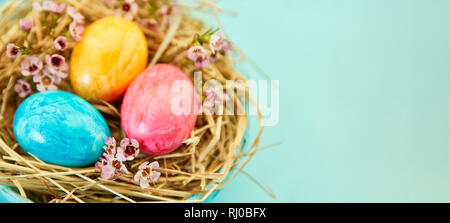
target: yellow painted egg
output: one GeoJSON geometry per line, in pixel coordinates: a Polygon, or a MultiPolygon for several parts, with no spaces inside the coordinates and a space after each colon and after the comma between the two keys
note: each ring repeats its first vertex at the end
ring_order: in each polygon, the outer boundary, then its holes
{"type": "Polygon", "coordinates": [[[146,38],[142,31],[135,23],[120,17],[105,17],[93,23],[85,30],[82,40],[76,44],[71,56],[70,65],[70,80],[75,93],[86,99],[92,98],[96,98],[111,102],[115,101],[122,96],[133,79],[143,71],[146,67],[148,59],[148,51],[146,38]]]}

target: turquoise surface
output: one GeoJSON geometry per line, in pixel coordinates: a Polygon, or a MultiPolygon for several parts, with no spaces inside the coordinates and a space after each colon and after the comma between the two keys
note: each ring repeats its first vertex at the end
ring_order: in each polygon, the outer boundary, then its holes
{"type": "MultiPolygon", "coordinates": [[[[253,177],[269,185],[277,197],[273,199],[267,195],[246,176],[241,174],[222,190],[213,201],[218,202],[450,202],[450,0],[289,0],[269,1],[247,0],[229,0],[218,3],[223,8],[237,12],[237,17],[221,16],[223,23],[231,39],[238,45],[273,79],[280,81],[280,121],[278,125],[265,128],[261,143],[262,147],[282,140],[284,144],[259,152],[244,170],[253,177]]],[[[249,68],[248,73],[255,78],[263,79],[255,70],[249,68]]]]}
{"type": "Polygon", "coordinates": [[[0,203],[32,203],[32,202],[24,197],[20,196],[20,195],[12,190],[12,187],[2,186],[0,186],[0,203]]]}
{"type": "Polygon", "coordinates": [[[34,94],[21,103],[14,116],[13,127],[15,137],[22,149],[33,154],[42,160],[49,163],[70,167],[83,167],[94,163],[102,156],[103,150],[104,140],[110,136],[109,128],[101,113],[85,100],[71,93],[63,91],[47,91],[34,94]]]}

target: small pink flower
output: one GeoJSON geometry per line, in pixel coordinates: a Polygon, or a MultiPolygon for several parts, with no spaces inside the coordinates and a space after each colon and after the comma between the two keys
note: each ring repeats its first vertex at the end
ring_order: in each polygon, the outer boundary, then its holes
{"type": "Polygon", "coordinates": [[[101,167],[101,178],[108,180],[109,179],[113,178],[115,174],[115,169],[111,164],[107,163],[107,164],[101,167]]]}
{"type": "Polygon", "coordinates": [[[198,69],[204,69],[210,66],[211,65],[211,61],[208,59],[202,59],[204,60],[199,60],[195,61],[195,68],[198,69]]]}
{"type": "Polygon", "coordinates": [[[188,50],[186,54],[188,58],[194,62],[195,64],[196,69],[203,69],[208,67],[211,63],[210,59],[207,58],[206,50],[203,47],[199,46],[193,46],[188,50]]]}
{"type": "Polygon", "coordinates": [[[116,141],[114,137],[110,137],[106,139],[105,138],[104,144],[106,144],[106,145],[115,147],[116,145],[116,141]]]}
{"type": "Polygon", "coordinates": [[[66,6],[64,3],[58,4],[53,1],[44,1],[42,7],[44,11],[47,11],[57,13],[62,13],[64,10],[66,6]]]}
{"type": "Polygon", "coordinates": [[[135,174],[134,179],[134,181],[139,182],[142,189],[143,188],[144,189],[149,187],[149,181],[156,182],[159,178],[161,174],[160,172],[157,172],[153,170],[159,168],[159,163],[156,161],[150,163],[146,161],[139,166],[139,171],[135,174]]]}
{"type": "Polygon", "coordinates": [[[212,101],[206,100],[203,103],[203,105],[201,109],[201,113],[207,110],[211,112],[215,107],[214,103],[212,101]]]}
{"type": "Polygon", "coordinates": [[[117,0],[102,0],[102,2],[103,2],[110,8],[114,8],[117,2],[117,0]]]}
{"type": "Polygon", "coordinates": [[[214,98],[215,101],[219,102],[223,102],[229,100],[229,96],[228,95],[223,93],[219,88],[215,87],[213,88],[209,88],[209,89],[205,91],[205,96],[208,98],[214,98]]]}
{"type": "Polygon", "coordinates": [[[221,50],[222,46],[223,39],[223,35],[224,35],[223,31],[218,31],[211,36],[210,41],[210,47],[214,55],[215,53],[215,51],[217,51],[221,50]]]}
{"type": "Polygon", "coordinates": [[[216,59],[216,55],[214,54],[212,54],[209,59],[209,61],[211,64],[215,63],[216,59]]]}
{"type": "Polygon", "coordinates": [[[72,19],[76,24],[81,25],[85,24],[85,17],[79,12],[75,12],[74,8],[70,6],[68,8],[67,6],[66,12],[72,19]]]}
{"type": "Polygon", "coordinates": [[[125,0],[122,4],[120,8],[116,10],[116,14],[117,16],[121,16],[129,20],[133,20],[138,10],[138,7],[137,2],[136,4],[134,0],[125,0]]]}
{"type": "Polygon", "coordinates": [[[69,30],[74,40],[78,42],[81,41],[82,37],[82,35],[84,32],[85,28],[83,24],[78,23],[74,20],[69,26],[69,30]]]}
{"type": "Polygon", "coordinates": [[[58,54],[54,54],[52,55],[46,55],[45,58],[47,65],[49,65],[51,68],[59,70],[64,70],[64,71],[68,70],[68,65],[65,61],[65,58],[62,56],[58,54]]]}
{"type": "Polygon", "coordinates": [[[191,60],[195,62],[196,61],[200,59],[205,59],[207,55],[206,56],[206,51],[203,47],[199,46],[192,46],[187,52],[187,57],[191,60]]]}
{"type": "Polygon", "coordinates": [[[227,40],[224,40],[224,35],[223,31],[218,31],[211,36],[210,41],[210,48],[213,54],[216,54],[216,52],[226,53],[227,51],[231,50],[231,42],[227,40]]]}
{"type": "Polygon", "coordinates": [[[187,57],[195,63],[196,70],[197,69],[203,69],[208,67],[211,63],[211,61],[207,58],[206,51],[203,47],[199,46],[192,46],[187,52],[187,57]]]}
{"type": "Polygon", "coordinates": [[[45,58],[47,66],[47,67],[50,72],[51,73],[60,78],[65,78],[69,75],[66,73],[68,70],[68,65],[65,61],[65,59],[63,56],[56,54],[52,54],[54,55],[46,55],[45,58]]]}
{"type": "Polygon", "coordinates": [[[124,138],[121,142],[120,145],[121,145],[118,149],[117,158],[120,160],[125,161],[129,161],[134,160],[134,159],[139,153],[139,144],[137,140],[133,139],[124,138]]]}
{"type": "Polygon", "coordinates": [[[160,29],[159,25],[157,21],[157,20],[150,18],[145,18],[140,21],[140,24],[144,27],[150,30],[159,33],[157,32],[161,32],[160,29]]]}
{"type": "Polygon", "coordinates": [[[32,4],[33,8],[39,11],[44,11],[56,13],[61,14],[64,10],[66,6],[64,3],[58,4],[53,1],[47,0],[48,1],[43,1],[42,5],[37,2],[33,2],[32,4]]]}
{"type": "Polygon", "coordinates": [[[59,4],[54,12],[59,13],[59,14],[63,13],[66,8],[66,4],[62,3],[60,4],[59,4]]]}
{"type": "Polygon", "coordinates": [[[27,61],[26,59],[21,62],[21,68],[22,68],[21,72],[24,76],[37,75],[42,70],[43,66],[43,64],[41,60],[35,56],[31,56],[27,61]]]}
{"type": "Polygon", "coordinates": [[[111,138],[107,138],[104,143],[106,144],[103,147],[105,151],[103,154],[104,157],[108,159],[114,158],[116,155],[116,150],[117,152],[116,145],[116,141],[114,137],[109,137],[111,138]]]}
{"type": "Polygon", "coordinates": [[[203,108],[206,109],[210,110],[218,107],[231,99],[228,94],[224,94],[224,92],[218,88],[211,88],[207,90],[206,89],[205,94],[206,98],[203,104],[203,108]]]}
{"type": "Polygon", "coordinates": [[[41,71],[43,71],[42,74],[38,74],[33,76],[33,80],[35,83],[39,83],[36,86],[37,90],[41,92],[44,91],[49,91],[56,90],[58,89],[56,85],[54,85],[60,83],[61,80],[60,77],[53,75],[48,69],[48,67],[46,67],[41,71]]]}
{"type": "Polygon", "coordinates": [[[24,98],[31,93],[31,87],[29,83],[21,79],[19,79],[14,87],[14,90],[18,93],[19,97],[24,98]]]}
{"type": "Polygon", "coordinates": [[[6,55],[11,58],[15,58],[21,54],[19,49],[20,49],[19,47],[14,44],[11,43],[7,45],[6,51],[6,55]]]}
{"type": "Polygon", "coordinates": [[[224,40],[222,44],[222,52],[226,53],[227,52],[231,50],[232,48],[232,43],[228,40],[224,40]]]}
{"type": "Polygon", "coordinates": [[[70,6],[69,6],[66,11],[69,16],[71,17],[73,21],[71,22],[69,26],[69,30],[74,40],[78,42],[79,41],[81,41],[83,32],[84,32],[85,28],[84,26],[85,22],[85,17],[80,13],[75,12],[74,8],[70,6]]]}
{"type": "Polygon", "coordinates": [[[100,169],[104,166],[107,165],[107,159],[106,159],[102,157],[98,159],[100,160],[95,163],[95,167],[96,169],[100,169]]]}
{"type": "Polygon", "coordinates": [[[31,20],[24,19],[20,19],[19,22],[20,28],[25,31],[29,31],[33,26],[33,21],[31,20]]]}
{"type": "Polygon", "coordinates": [[[114,177],[115,171],[115,169],[111,164],[108,159],[102,158],[100,158],[99,161],[96,162],[95,167],[96,169],[100,169],[101,171],[101,178],[106,179],[112,179],[110,178],[114,177]]]}
{"type": "Polygon", "coordinates": [[[130,174],[123,162],[120,161],[114,158],[109,159],[101,158],[98,161],[95,166],[97,169],[101,169],[101,178],[102,178],[107,180],[119,175],[130,174]]]}
{"type": "Polygon", "coordinates": [[[112,159],[114,160],[110,160],[110,162],[115,169],[115,174],[118,175],[126,174],[130,174],[123,162],[116,160],[118,159],[112,159]]]}
{"type": "Polygon", "coordinates": [[[33,2],[32,5],[33,8],[39,11],[42,11],[42,7],[40,3],[38,2],[33,2]]]}
{"type": "Polygon", "coordinates": [[[54,45],[56,50],[61,51],[65,51],[67,48],[68,43],[67,42],[67,38],[63,36],[61,36],[57,37],[54,41],[54,45]]]}
{"type": "Polygon", "coordinates": [[[169,4],[170,5],[166,4],[162,5],[158,11],[157,14],[161,19],[163,24],[167,24],[170,25],[174,23],[177,16],[181,15],[182,11],[181,7],[174,1],[169,4]]]}

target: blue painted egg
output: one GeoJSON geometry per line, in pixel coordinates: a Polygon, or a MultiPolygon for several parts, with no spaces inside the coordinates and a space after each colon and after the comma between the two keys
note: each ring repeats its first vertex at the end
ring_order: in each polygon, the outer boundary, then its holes
{"type": "Polygon", "coordinates": [[[94,163],[102,156],[103,150],[104,140],[110,136],[109,129],[106,122],[100,112],[89,103],[80,97],[68,92],[60,91],[47,91],[34,94],[21,103],[16,111],[13,122],[13,128],[16,139],[18,143],[24,151],[29,152],[46,162],[68,167],[83,167],[94,163]]]}

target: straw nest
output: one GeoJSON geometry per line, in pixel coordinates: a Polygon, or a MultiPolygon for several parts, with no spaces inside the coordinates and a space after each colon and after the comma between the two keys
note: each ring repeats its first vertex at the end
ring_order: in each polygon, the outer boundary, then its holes
{"type": "MultiPolygon", "coordinates": [[[[30,43],[33,49],[39,49],[41,59],[48,49],[52,48],[53,39],[43,33],[42,14],[30,7],[32,1],[12,1],[0,9],[0,87],[2,91],[0,102],[0,184],[13,186],[24,196],[36,202],[201,202],[214,192],[224,187],[243,167],[257,150],[261,128],[254,142],[249,146],[249,150],[244,152],[243,138],[248,122],[248,115],[199,115],[196,125],[189,139],[175,152],[160,156],[139,155],[130,166],[133,173],[142,162],[155,160],[160,162],[161,178],[147,189],[143,189],[130,177],[121,176],[111,180],[100,179],[100,172],[93,167],[81,168],[68,168],[43,162],[31,154],[25,154],[15,140],[12,122],[15,111],[23,99],[19,98],[13,88],[17,80],[22,77],[20,70],[20,63],[24,56],[20,56],[14,59],[5,56],[6,44],[23,42],[24,36],[18,25],[18,18],[32,19],[35,24],[29,35],[30,43]],[[229,173],[235,168],[235,173],[229,173]]],[[[221,12],[220,8],[208,1],[200,1],[197,7],[183,6],[184,13],[173,25],[162,27],[160,32],[155,32],[145,27],[141,27],[147,37],[149,45],[150,65],[161,62],[175,64],[193,79],[194,66],[186,60],[185,55],[194,35],[205,32],[209,28],[201,21],[190,15],[192,11],[211,12],[217,18],[216,12],[221,12]]],[[[246,79],[233,68],[233,58],[229,56],[219,56],[214,64],[203,71],[203,81],[215,79],[224,84],[226,80],[244,80],[246,79]]],[[[107,7],[102,1],[86,0],[59,0],[71,5],[85,16],[88,24],[103,17],[114,15],[114,10],[107,7]]],[[[103,114],[110,128],[112,136],[119,139],[124,137],[120,121],[120,101],[113,104],[94,99],[89,101],[103,114]]],[[[146,1],[135,1],[140,5],[136,20],[149,17],[148,5],[144,5],[146,1]]],[[[66,14],[60,18],[55,29],[56,36],[64,30],[69,18],[66,14]]],[[[70,84],[67,80],[58,86],[61,90],[72,91],[70,84]]],[[[246,107],[239,98],[230,95],[237,107],[246,107]]],[[[64,56],[69,60],[72,43],[64,56]]],[[[163,4],[161,0],[148,1],[154,5],[163,4]]]]}

